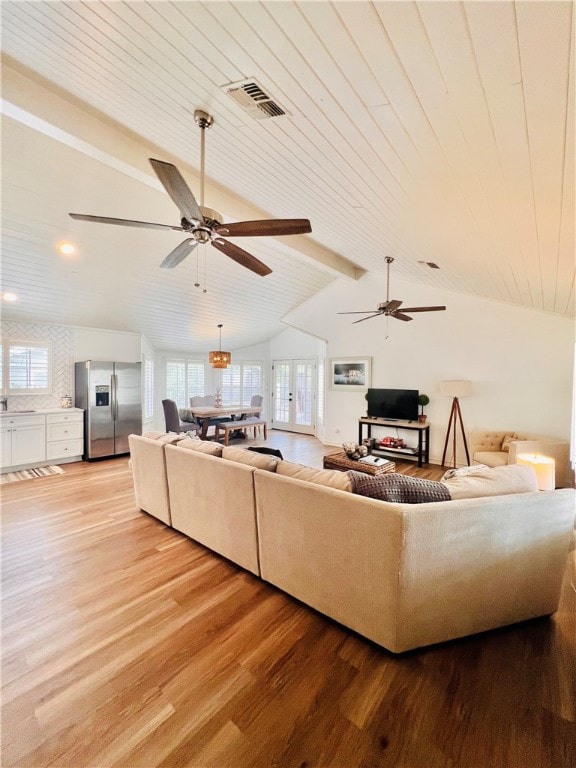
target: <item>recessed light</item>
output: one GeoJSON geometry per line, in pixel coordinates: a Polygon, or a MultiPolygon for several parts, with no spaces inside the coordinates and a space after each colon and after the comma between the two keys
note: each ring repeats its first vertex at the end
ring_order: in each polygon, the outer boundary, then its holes
{"type": "Polygon", "coordinates": [[[64,242],[59,245],[59,251],[64,255],[70,255],[74,253],[75,251],[75,246],[71,243],[67,242],[64,242]]]}
{"type": "Polygon", "coordinates": [[[11,292],[4,292],[2,295],[3,300],[10,302],[14,302],[18,300],[18,296],[15,293],[11,292]]]}

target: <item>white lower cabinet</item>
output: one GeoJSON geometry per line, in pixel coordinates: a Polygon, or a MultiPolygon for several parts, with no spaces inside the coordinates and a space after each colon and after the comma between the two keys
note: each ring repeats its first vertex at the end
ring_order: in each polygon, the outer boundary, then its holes
{"type": "Polygon", "coordinates": [[[16,466],[26,464],[38,463],[46,460],[46,424],[44,415],[17,415],[8,417],[3,417],[0,426],[2,438],[1,442],[2,452],[0,459],[2,467],[16,466]]]}
{"type": "Polygon", "coordinates": [[[62,460],[71,457],[81,456],[83,452],[83,412],[70,412],[59,414],[47,414],[46,419],[46,449],[47,453],[46,458],[50,461],[62,460]]]}
{"type": "Polygon", "coordinates": [[[1,442],[0,465],[3,471],[8,470],[81,459],[83,452],[83,411],[74,409],[69,411],[23,414],[9,414],[0,416],[0,430],[1,442]]]}

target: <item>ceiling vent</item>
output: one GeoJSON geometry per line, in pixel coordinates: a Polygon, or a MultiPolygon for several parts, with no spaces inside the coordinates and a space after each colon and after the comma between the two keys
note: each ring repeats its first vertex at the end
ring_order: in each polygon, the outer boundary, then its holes
{"type": "Polygon", "coordinates": [[[243,81],[225,85],[223,89],[240,107],[255,119],[260,120],[283,116],[289,114],[275,100],[270,97],[254,79],[250,79],[243,81]]]}

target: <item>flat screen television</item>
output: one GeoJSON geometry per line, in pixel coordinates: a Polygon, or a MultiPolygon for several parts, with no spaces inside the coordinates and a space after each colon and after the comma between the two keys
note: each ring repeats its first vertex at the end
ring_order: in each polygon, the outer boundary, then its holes
{"type": "Polygon", "coordinates": [[[399,420],[418,421],[418,403],[419,391],[406,389],[384,389],[370,388],[367,390],[368,416],[393,420],[399,420]]]}

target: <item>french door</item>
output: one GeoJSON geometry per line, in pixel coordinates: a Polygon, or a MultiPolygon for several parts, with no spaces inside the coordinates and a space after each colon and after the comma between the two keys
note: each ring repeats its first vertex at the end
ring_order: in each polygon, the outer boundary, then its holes
{"type": "Polygon", "coordinates": [[[315,377],[316,362],[312,359],[286,359],[273,361],[273,385],[272,389],[273,421],[272,426],[277,429],[310,434],[314,434],[315,428],[314,414],[316,375],[315,377]]]}

